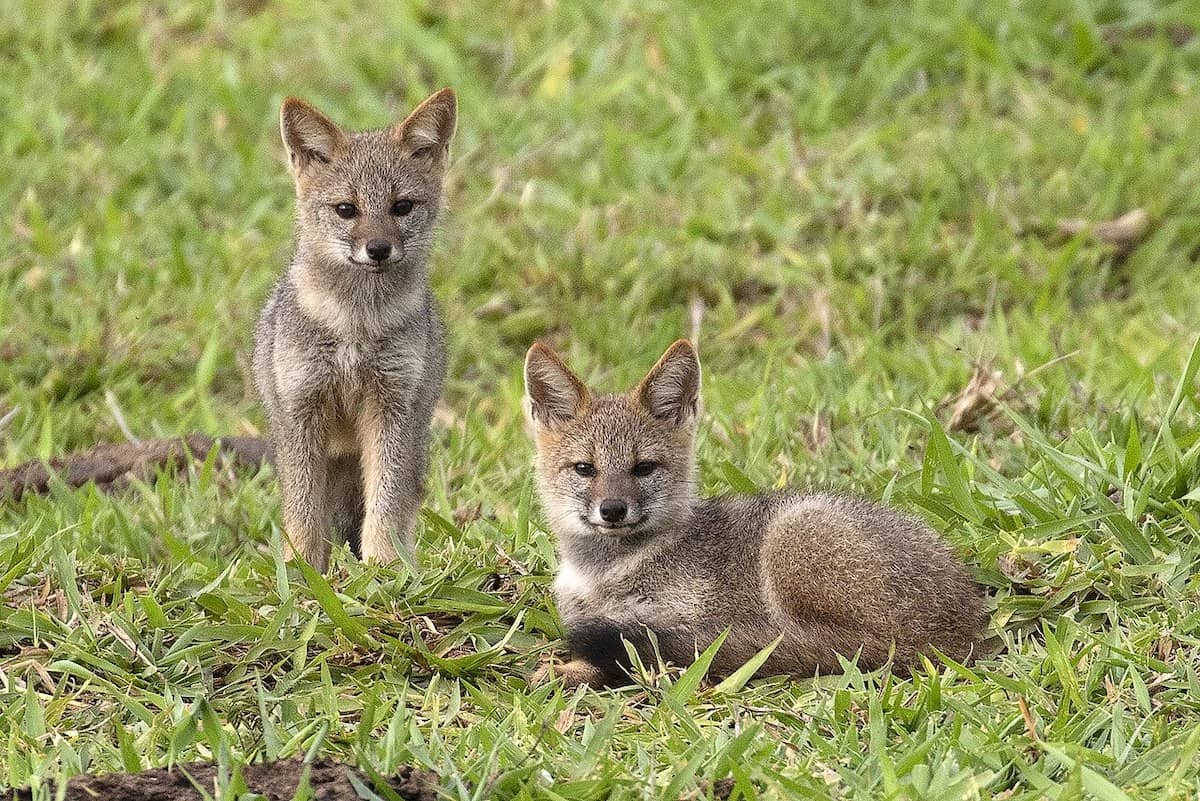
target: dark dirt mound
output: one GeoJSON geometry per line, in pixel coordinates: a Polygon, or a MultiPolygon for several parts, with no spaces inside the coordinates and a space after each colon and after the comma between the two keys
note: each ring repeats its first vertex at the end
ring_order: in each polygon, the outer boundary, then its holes
{"type": "MultiPolygon", "coordinates": [[[[129,774],[113,774],[73,777],[67,783],[66,801],[199,801],[204,797],[195,787],[202,787],[210,797],[215,797],[216,767],[211,763],[194,763],[171,770],[158,769],[129,774]]],[[[348,776],[353,775],[366,787],[375,790],[381,798],[389,798],[387,791],[355,768],[325,758],[312,763],[309,781],[315,801],[360,801],[361,797],[348,776]]],[[[270,801],[292,801],[305,768],[299,759],[246,766],[242,772],[250,792],[259,793],[270,801]]],[[[435,801],[439,782],[436,774],[405,767],[401,772],[385,780],[387,789],[406,801],[435,801]]],[[[0,801],[30,801],[31,791],[22,789],[0,793],[0,801]]]]}
{"type": "Polygon", "coordinates": [[[158,469],[172,468],[181,469],[195,460],[204,460],[215,445],[224,458],[236,465],[256,468],[270,459],[270,448],[264,439],[256,437],[231,437],[213,438],[199,433],[183,437],[130,443],[98,445],[90,450],[57,457],[46,462],[31,461],[13,468],[0,470],[0,501],[8,497],[18,501],[24,493],[45,494],[49,491],[51,477],[56,475],[70,487],[79,487],[93,481],[101,490],[109,491],[123,488],[133,479],[150,480],[158,469]]]}

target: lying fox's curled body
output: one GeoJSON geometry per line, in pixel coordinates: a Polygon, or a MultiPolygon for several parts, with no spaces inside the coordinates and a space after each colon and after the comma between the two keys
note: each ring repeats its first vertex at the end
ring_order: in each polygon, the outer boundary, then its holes
{"type": "Polygon", "coordinates": [[[730,630],[710,672],[727,675],[777,638],[782,639],[758,673],[803,676],[840,671],[839,655],[870,669],[891,663],[904,672],[935,648],[955,659],[969,658],[984,624],[983,592],[941,538],[920,520],[859,497],[830,493],[771,492],[757,495],[699,498],[696,493],[694,442],[701,370],[693,346],[682,340],[669,349],[641,383],[630,393],[593,395],[550,349],[536,344],[528,353],[525,369],[528,409],[535,438],[538,491],[559,546],[560,566],[553,589],[574,660],[556,669],[569,683],[621,684],[629,668],[624,638],[649,665],[657,655],[677,665],[687,664],[726,629],[730,630]]]}

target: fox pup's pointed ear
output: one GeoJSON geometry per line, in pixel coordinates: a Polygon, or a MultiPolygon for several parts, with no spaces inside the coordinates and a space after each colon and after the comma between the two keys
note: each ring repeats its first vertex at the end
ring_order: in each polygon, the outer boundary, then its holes
{"type": "Polygon", "coordinates": [[[540,343],[535,343],[527,353],[524,371],[528,414],[535,424],[551,426],[569,420],[581,412],[586,404],[588,392],[585,386],[553,350],[540,343]]]}
{"type": "Polygon", "coordinates": [[[698,414],[700,381],[700,365],[696,351],[688,340],[678,340],[667,350],[634,391],[635,397],[655,417],[680,425],[690,422],[698,414]]]}
{"type": "Polygon", "coordinates": [[[298,175],[313,163],[329,163],[346,144],[346,136],[342,129],[314,107],[298,98],[288,98],[283,103],[280,120],[282,137],[288,152],[290,166],[293,174],[298,175]]]}
{"type": "Polygon", "coordinates": [[[452,89],[444,88],[423,101],[405,120],[393,126],[392,133],[413,158],[431,158],[435,160],[448,156],[450,144],[456,129],[457,113],[457,99],[452,89]]]}

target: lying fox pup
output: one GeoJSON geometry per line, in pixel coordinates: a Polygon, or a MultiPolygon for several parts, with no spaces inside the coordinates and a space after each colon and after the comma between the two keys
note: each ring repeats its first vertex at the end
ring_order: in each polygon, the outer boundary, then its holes
{"type": "Polygon", "coordinates": [[[729,674],[779,637],[781,641],[759,670],[759,675],[789,674],[800,677],[840,671],[838,654],[870,670],[891,663],[904,673],[933,647],[957,660],[970,656],[985,621],[982,590],[939,536],[917,519],[858,497],[828,493],[772,492],[746,496],[698,498],[694,450],[701,370],[695,349],[683,339],[671,346],[637,387],[628,393],[593,395],[554,352],[539,342],[528,351],[525,366],[526,401],[536,443],[536,470],[539,493],[561,553],[554,591],[573,659],[554,670],[569,684],[609,685],[623,683],[630,666],[623,639],[633,645],[644,663],[655,664],[654,641],[664,661],[685,665],[728,628],[729,633],[710,668],[712,675],[729,674]]]}

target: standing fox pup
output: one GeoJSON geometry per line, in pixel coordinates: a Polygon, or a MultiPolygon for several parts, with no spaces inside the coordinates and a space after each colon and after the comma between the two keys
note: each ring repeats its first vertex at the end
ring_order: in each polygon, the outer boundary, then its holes
{"type": "Polygon", "coordinates": [[[655,655],[649,629],[663,660],[685,665],[728,628],[729,633],[710,668],[714,674],[729,674],[778,637],[782,640],[760,669],[760,674],[805,676],[839,671],[839,654],[870,670],[885,665],[892,653],[896,669],[906,671],[933,647],[958,660],[969,656],[984,623],[981,589],[943,541],[923,522],[862,498],[826,493],[771,492],[758,495],[698,498],[694,450],[701,370],[695,349],[683,339],[672,345],[638,386],[629,393],[593,395],[550,348],[535,343],[524,363],[527,405],[536,443],[536,473],[540,497],[559,545],[560,567],[553,587],[574,660],[556,668],[569,684],[620,684],[629,667],[623,637],[650,665],[655,655]]]}
{"type": "Polygon", "coordinates": [[[335,530],[367,559],[387,562],[398,557],[397,541],[410,551],[425,479],[430,421],[445,375],[444,330],[428,285],[428,260],[442,200],[442,184],[456,122],[456,98],[446,88],[427,99],[403,121],[383,130],[348,132],[297,98],[284,101],[280,124],[297,192],[296,254],[266,302],[255,331],[253,373],[265,406],[281,485],[286,558],[298,555],[320,570],[326,569],[335,530]]]}

